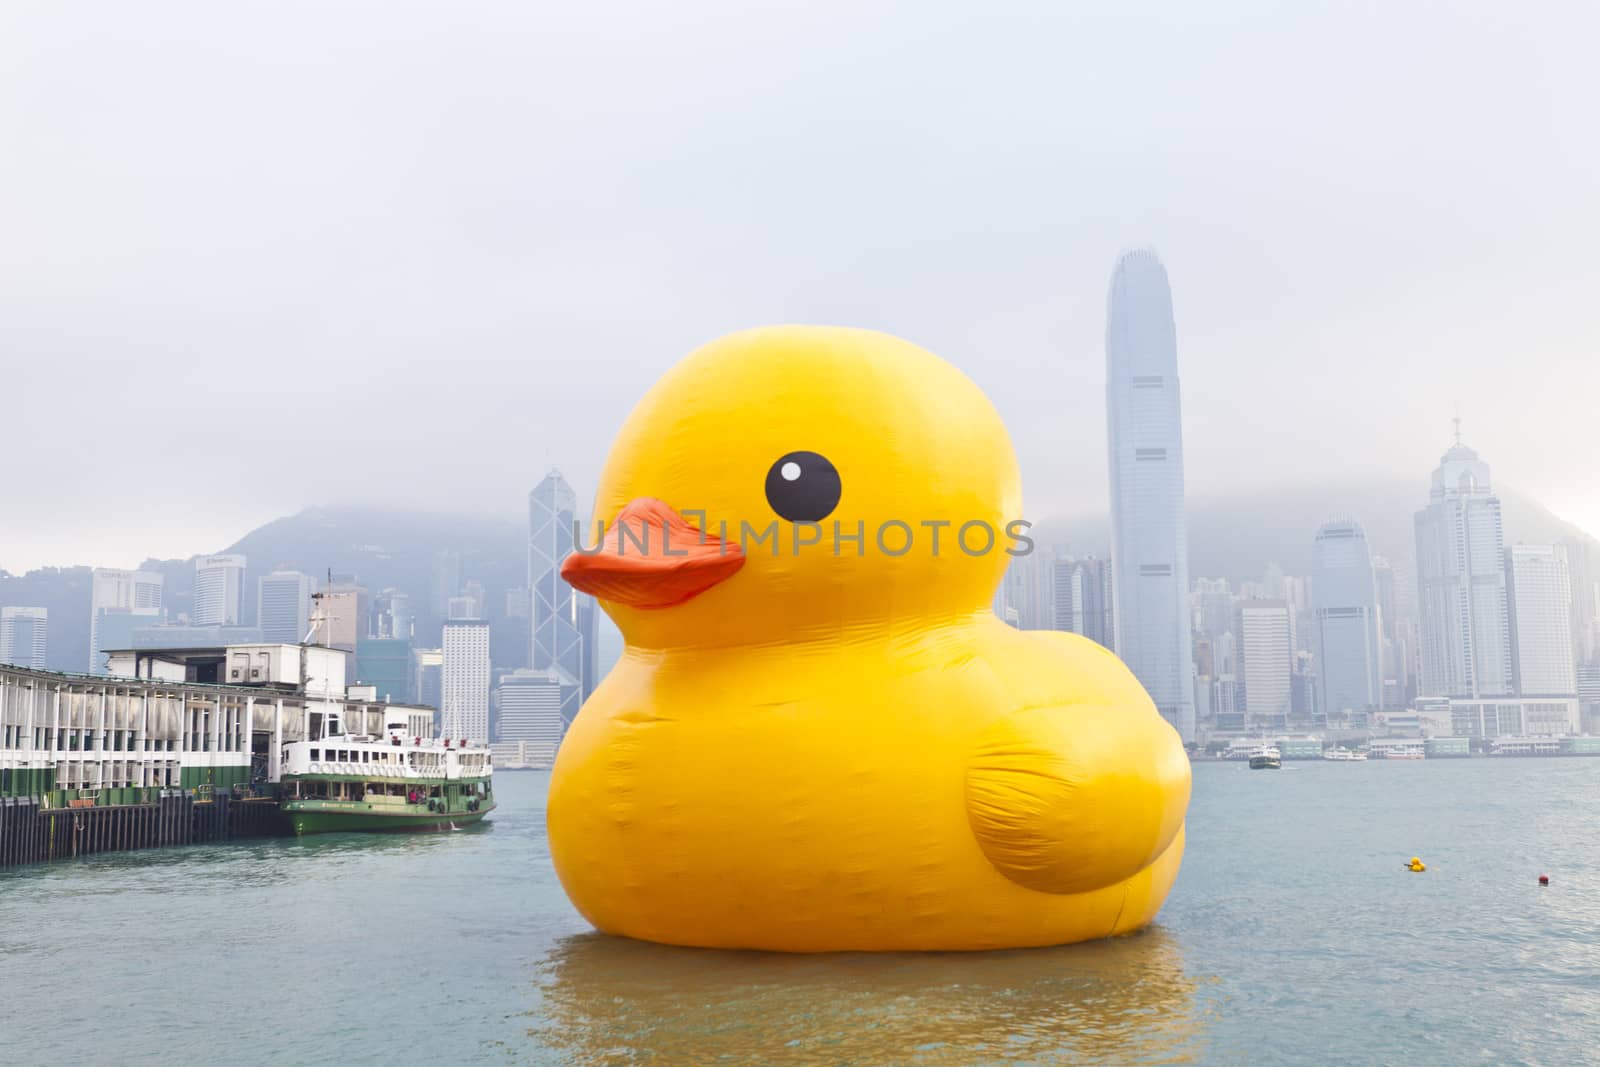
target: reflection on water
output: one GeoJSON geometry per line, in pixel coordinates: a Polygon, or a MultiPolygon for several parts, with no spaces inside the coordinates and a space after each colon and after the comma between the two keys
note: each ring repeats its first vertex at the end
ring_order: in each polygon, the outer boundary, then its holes
{"type": "Polygon", "coordinates": [[[984,953],[791,955],[671,948],[597,934],[572,936],[557,943],[541,969],[530,1037],[574,1062],[754,1062],[879,1064],[1192,1062],[1201,1056],[1203,1023],[1195,1001],[1196,982],[1185,971],[1175,938],[1158,928],[1112,941],[1057,948],[984,953]]]}

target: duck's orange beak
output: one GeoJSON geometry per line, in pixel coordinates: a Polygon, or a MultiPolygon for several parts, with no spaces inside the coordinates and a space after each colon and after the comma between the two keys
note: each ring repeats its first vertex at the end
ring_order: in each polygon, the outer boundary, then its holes
{"type": "Polygon", "coordinates": [[[594,550],[577,549],[561,563],[561,576],[573,587],[606,601],[644,609],[667,608],[687,601],[734,575],[745,562],[740,546],[702,532],[670,506],[654,498],[638,498],[628,504],[604,533],[600,545],[594,550]]]}

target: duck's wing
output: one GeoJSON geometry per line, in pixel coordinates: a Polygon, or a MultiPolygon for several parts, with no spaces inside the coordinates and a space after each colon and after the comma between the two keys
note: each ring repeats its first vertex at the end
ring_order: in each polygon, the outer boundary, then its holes
{"type": "Polygon", "coordinates": [[[1142,870],[1165,850],[1181,829],[1189,795],[1190,767],[1176,732],[1149,707],[1068,706],[1031,707],[1005,716],[984,731],[968,761],[965,784],[967,809],[972,830],[986,858],[1009,879],[1034,890],[1061,894],[1082,892],[1118,883],[1142,870]]]}

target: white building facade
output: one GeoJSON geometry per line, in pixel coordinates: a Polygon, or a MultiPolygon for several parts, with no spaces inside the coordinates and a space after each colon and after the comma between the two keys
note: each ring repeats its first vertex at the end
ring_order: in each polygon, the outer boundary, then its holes
{"type": "Polygon", "coordinates": [[[1511,608],[1510,629],[1513,676],[1516,692],[1522,697],[1575,697],[1576,683],[1571,605],[1572,585],[1565,549],[1559,545],[1518,545],[1505,549],[1506,594],[1511,608]]]}
{"type": "Polygon", "coordinates": [[[1115,651],[1138,677],[1162,714],[1188,743],[1194,739],[1195,716],[1192,683],[1192,658],[1180,400],[1171,294],[1165,269],[1152,251],[1142,250],[1126,253],[1115,268],[1108,296],[1106,346],[1115,651]]]}
{"type": "Polygon", "coordinates": [[[1294,646],[1294,631],[1289,606],[1282,600],[1251,599],[1238,601],[1236,608],[1235,638],[1239,672],[1238,680],[1243,690],[1244,713],[1251,724],[1276,725],[1286,721],[1292,706],[1294,646]]]}
{"type": "Polygon", "coordinates": [[[317,590],[314,576],[295,571],[280,570],[258,578],[257,612],[258,626],[265,642],[299,643],[307,637],[311,614],[312,594],[317,590]]]}
{"type": "Polygon", "coordinates": [[[482,620],[452,620],[443,625],[440,706],[442,735],[487,745],[489,738],[490,646],[489,622],[482,620]]]}
{"type": "Polygon", "coordinates": [[[194,597],[191,618],[193,624],[201,626],[234,626],[240,624],[246,556],[234,554],[203,556],[196,560],[194,597]]]}

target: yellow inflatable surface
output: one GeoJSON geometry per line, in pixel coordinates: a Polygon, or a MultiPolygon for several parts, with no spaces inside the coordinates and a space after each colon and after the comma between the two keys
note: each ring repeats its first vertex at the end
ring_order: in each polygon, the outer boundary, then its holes
{"type": "Polygon", "coordinates": [[[1012,555],[1028,550],[1015,457],[1002,422],[982,392],[950,363],[886,334],[843,328],[777,327],[731,335],[693,352],[652,388],[628,418],[605,465],[594,509],[605,535],[590,528],[561,571],[571,583],[598,596],[626,639],[625,653],[574,721],[555,761],[547,814],[554,867],[574,904],[599,930],[662,943],[792,951],[982,949],[1060,944],[1135,930],[1155,916],[1179,869],[1191,770],[1179,740],[1128,669],[1100,645],[1068,633],[1015,631],[994,616],[990,602],[1012,555]]]}

